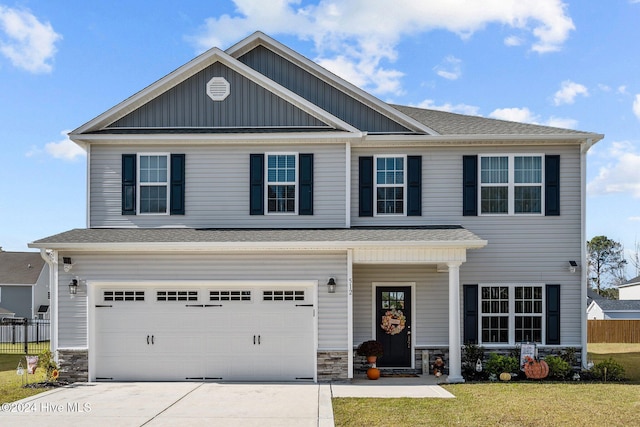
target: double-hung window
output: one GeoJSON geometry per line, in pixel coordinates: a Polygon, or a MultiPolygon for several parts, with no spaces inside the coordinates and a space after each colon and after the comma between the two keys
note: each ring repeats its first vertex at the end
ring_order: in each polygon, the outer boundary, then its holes
{"type": "Polygon", "coordinates": [[[544,294],[542,285],[481,285],[480,290],[480,335],[482,344],[507,344],[511,345],[524,342],[543,343],[543,320],[544,294]]]}
{"type": "Polygon", "coordinates": [[[138,159],[138,198],[139,214],[167,214],[169,190],[168,180],[169,174],[169,154],[157,154],[139,154],[138,159]]]}
{"type": "Polygon", "coordinates": [[[480,156],[480,214],[543,214],[543,178],[543,155],[497,155],[495,156],[480,156]]]}
{"type": "Polygon", "coordinates": [[[298,155],[295,153],[267,153],[267,166],[266,171],[267,183],[266,187],[267,208],[267,212],[273,214],[297,214],[297,169],[298,155]]]}
{"type": "Polygon", "coordinates": [[[376,215],[405,215],[406,213],[406,156],[375,156],[375,197],[376,215]]]}

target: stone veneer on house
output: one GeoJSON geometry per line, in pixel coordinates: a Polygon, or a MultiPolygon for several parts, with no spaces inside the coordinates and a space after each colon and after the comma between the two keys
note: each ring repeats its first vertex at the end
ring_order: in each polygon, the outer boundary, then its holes
{"type": "Polygon", "coordinates": [[[317,351],[317,377],[318,381],[344,380],[348,378],[348,351],[317,351]]]}
{"type": "Polygon", "coordinates": [[[88,350],[76,349],[58,349],[58,365],[60,369],[60,379],[71,382],[88,382],[88,350]]]}

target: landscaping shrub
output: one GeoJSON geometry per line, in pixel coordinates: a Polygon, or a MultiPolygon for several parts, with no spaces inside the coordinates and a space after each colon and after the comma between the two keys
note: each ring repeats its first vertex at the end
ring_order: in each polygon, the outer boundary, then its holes
{"type": "Polygon", "coordinates": [[[625,371],[624,367],[612,358],[606,360],[598,363],[594,365],[590,371],[594,379],[604,381],[624,381],[625,379],[624,375],[625,371]]]}
{"type": "Polygon", "coordinates": [[[492,353],[489,358],[486,364],[486,370],[489,375],[495,375],[497,378],[502,372],[513,373],[518,373],[520,369],[519,362],[518,358],[511,356],[506,356],[492,353]]]}
{"type": "Polygon", "coordinates": [[[479,372],[476,369],[477,360],[484,361],[484,348],[473,344],[468,344],[464,346],[462,358],[462,374],[465,380],[483,380],[487,378],[487,374],[485,369],[479,372]]]}
{"type": "Polygon", "coordinates": [[[547,364],[549,368],[549,379],[565,380],[570,376],[572,371],[572,367],[569,363],[560,356],[550,355],[544,359],[547,364]]]}

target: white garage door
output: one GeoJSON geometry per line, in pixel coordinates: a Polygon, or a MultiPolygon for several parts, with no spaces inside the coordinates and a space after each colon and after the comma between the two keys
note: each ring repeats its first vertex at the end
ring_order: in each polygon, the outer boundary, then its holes
{"type": "Polygon", "coordinates": [[[98,287],[94,299],[93,355],[95,379],[122,381],[140,380],[157,381],[213,380],[230,381],[287,381],[314,380],[316,359],[314,332],[315,326],[314,286],[258,286],[230,287],[192,286],[182,284],[172,287],[162,286],[98,287]]]}

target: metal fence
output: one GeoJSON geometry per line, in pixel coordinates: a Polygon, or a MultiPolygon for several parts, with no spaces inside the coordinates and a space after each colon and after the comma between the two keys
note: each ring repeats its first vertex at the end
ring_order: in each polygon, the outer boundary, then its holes
{"type": "Polygon", "coordinates": [[[0,353],[27,354],[37,354],[49,349],[50,333],[50,322],[47,320],[35,320],[20,318],[4,318],[0,320],[0,353]]]}
{"type": "Polygon", "coordinates": [[[590,343],[640,343],[640,320],[624,319],[611,319],[607,320],[588,320],[588,326],[587,333],[588,337],[587,341],[590,343]]]}

